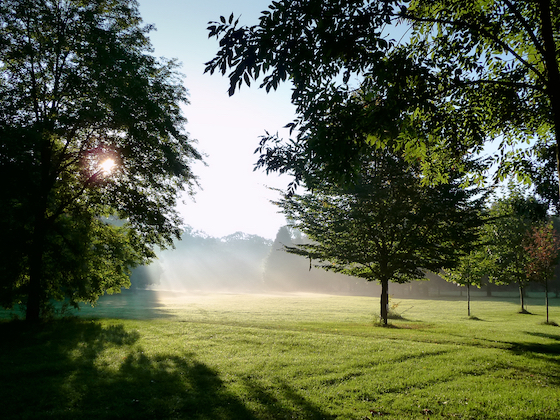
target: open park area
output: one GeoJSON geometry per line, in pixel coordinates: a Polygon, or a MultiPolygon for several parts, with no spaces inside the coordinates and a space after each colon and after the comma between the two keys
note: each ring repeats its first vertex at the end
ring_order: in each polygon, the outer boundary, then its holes
{"type": "MultiPolygon", "coordinates": [[[[477,298],[472,301],[472,318],[467,318],[464,298],[450,297],[429,300],[413,299],[391,299],[391,304],[402,319],[391,319],[388,328],[377,323],[379,297],[312,295],[193,295],[146,291],[103,297],[95,309],[85,307],[71,317],[33,326],[9,318],[8,312],[0,312],[0,378],[2,385],[2,419],[269,419],[506,419],[557,420],[560,412],[560,327],[545,324],[544,299],[535,296],[527,300],[529,314],[520,314],[517,299],[477,298]]],[[[560,321],[560,298],[551,299],[550,319],[560,321]]]]}

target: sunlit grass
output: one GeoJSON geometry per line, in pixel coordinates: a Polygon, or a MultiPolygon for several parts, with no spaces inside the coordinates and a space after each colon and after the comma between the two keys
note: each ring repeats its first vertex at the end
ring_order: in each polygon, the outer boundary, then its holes
{"type": "MultiPolygon", "coordinates": [[[[471,304],[476,321],[467,317],[464,300],[393,300],[404,319],[391,321],[392,329],[376,325],[379,298],[308,295],[280,296],[236,295],[158,295],[139,293],[134,300],[129,296],[108,299],[96,308],[82,311],[79,320],[60,321],[35,329],[19,323],[0,323],[0,376],[3,384],[11,384],[2,393],[10,403],[2,419],[45,418],[228,419],[371,419],[379,417],[389,419],[557,419],[560,411],[560,328],[542,324],[545,312],[538,300],[529,300],[530,315],[517,314],[517,302],[480,299],[471,304]],[[93,315],[106,317],[98,320],[84,319],[93,315]]],[[[551,319],[560,320],[558,300],[552,299],[551,319]]]]}

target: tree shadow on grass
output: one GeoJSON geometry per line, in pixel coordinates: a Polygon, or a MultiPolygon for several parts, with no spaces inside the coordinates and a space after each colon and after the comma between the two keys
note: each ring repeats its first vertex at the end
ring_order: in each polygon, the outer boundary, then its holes
{"type": "Polygon", "coordinates": [[[526,342],[515,342],[507,343],[510,344],[510,350],[516,353],[520,354],[529,352],[532,353],[547,355],[556,356],[560,355],[560,336],[551,334],[528,332],[526,334],[537,337],[546,338],[552,340],[553,342],[546,343],[526,342]]]}
{"type": "Polygon", "coordinates": [[[101,318],[132,319],[147,319],[166,318],[174,316],[169,311],[165,310],[165,305],[161,302],[157,291],[149,290],[125,290],[120,293],[101,296],[95,307],[83,304],[78,311],[74,310],[72,314],[80,317],[101,318]]]}
{"type": "MultiPolygon", "coordinates": [[[[175,317],[160,300],[158,291],[149,290],[128,290],[124,289],[121,293],[101,296],[93,307],[88,304],[81,303],[78,310],[72,307],[65,308],[64,304],[69,302],[53,301],[53,318],[59,318],[66,316],[74,316],[82,318],[145,319],[170,318],[175,317]]],[[[0,309],[0,320],[17,319],[25,319],[25,307],[16,306],[10,310],[0,309]]]]}
{"type": "Polygon", "coordinates": [[[560,335],[556,334],[552,334],[535,332],[526,332],[526,334],[538,337],[545,338],[555,341],[560,342],[560,335]]]}
{"type": "Polygon", "coordinates": [[[560,336],[558,335],[534,332],[524,332],[528,335],[545,338],[553,341],[547,343],[525,342],[501,342],[508,345],[508,350],[517,355],[521,355],[533,359],[539,359],[546,363],[547,367],[546,372],[534,370],[528,367],[523,370],[532,376],[542,375],[546,375],[549,383],[555,386],[560,386],[560,365],[559,361],[560,351],[560,336]]]}
{"type": "Polygon", "coordinates": [[[322,411],[319,407],[307,400],[286,383],[281,381],[276,383],[273,389],[264,386],[249,378],[244,378],[243,383],[250,393],[252,400],[258,403],[259,409],[259,413],[258,418],[268,419],[293,418],[311,420],[333,420],[337,417],[322,411]],[[291,408],[285,406],[290,404],[291,408]]]}
{"type": "MultiPolygon", "coordinates": [[[[184,419],[243,419],[252,420],[296,417],[306,419],[328,418],[327,414],[318,409],[286,385],[283,393],[293,402],[292,407],[264,407],[257,411],[249,409],[237,394],[228,389],[217,372],[188,353],[146,352],[139,344],[140,332],[127,330],[122,324],[104,325],[97,321],[72,319],[56,321],[42,326],[31,327],[21,322],[0,322],[0,379],[3,389],[0,397],[9,404],[3,404],[1,418],[5,420],[26,419],[184,419]]],[[[256,384],[245,384],[252,400],[260,407],[267,401],[257,401],[262,391],[256,384]]]]}

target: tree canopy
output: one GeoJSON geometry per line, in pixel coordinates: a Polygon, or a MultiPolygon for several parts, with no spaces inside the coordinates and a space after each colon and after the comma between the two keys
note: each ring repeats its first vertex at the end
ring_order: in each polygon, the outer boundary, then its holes
{"type": "Polygon", "coordinates": [[[72,304],[82,301],[93,303],[105,291],[117,291],[128,284],[129,268],[153,257],[153,246],[167,247],[180,233],[180,219],[175,209],[176,197],[181,190],[192,192],[197,180],[191,172],[191,162],[201,158],[184,130],[185,119],[179,107],[188,100],[176,62],[153,57],[148,35],[151,27],[142,25],[136,0],[97,0],[85,2],[76,0],[7,0],[0,3],[0,127],[1,194],[4,203],[0,215],[5,246],[0,258],[0,305],[7,307],[18,304],[26,306],[28,320],[38,320],[51,299],[68,298],[72,304]]]}
{"type": "Polygon", "coordinates": [[[526,235],[533,227],[544,222],[547,217],[547,206],[532,196],[528,195],[521,189],[512,187],[507,194],[495,200],[490,206],[489,211],[490,221],[484,226],[483,239],[485,246],[485,260],[483,264],[487,274],[492,282],[499,284],[509,284],[516,283],[519,287],[521,312],[525,312],[524,301],[524,290],[529,282],[526,271],[526,267],[529,257],[523,246],[526,235]]]}
{"type": "Polygon", "coordinates": [[[560,237],[554,227],[552,222],[538,226],[534,226],[526,235],[523,246],[528,255],[528,259],[526,265],[526,271],[528,279],[544,284],[545,288],[546,322],[549,323],[549,303],[548,294],[549,290],[548,283],[552,277],[557,264],[560,250],[560,237]]]}
{"type": "Polygon", "coordinates": [[[498,151],[475,168],[474,178],[484,176],[484,170],[497,161],[500,165],[495,177],[502,178],[509,174],[530,176],[535,165],[552,161],[558,172],[558,142],[560,138],[560,78],[559,62],[560,40],[560,3],[554,0],[529,1],[493,0],[354,0],[341,2],[332,0],[280,0],[272,2],[255,26],[241,26],[234,16],[210,23],[209,35],[219,38],[220,48],[215,57],[207,63],[207,71],[230,75],[230,96],[243,85],[260,79],[260,86],[269,90],[288,80],[293,84],[292,102],[297,106],[298,117],[289,125],[297,135],[291,141],[283,142],[274,135],[265,135],[258,150],[261,156],[258,165],[268,170],[294,173],[296,185],[316,166],[327,165],[336,176],[343,176],[359,164],[359,155],[371,144],[405,151],[408,160],[422,161],[424,173],[434,181],[445,181],[449,165],[461,166],[463,156],[481,153],[486,145],[495,141],[498,151]],[[553,153],[536,153],[552,147],[553,153]]]}
{"type": "Polygon", "coordinates": [[[378,282],[382,285],[381,304],[381,319],[387,324],[388,282],[404,283],[425,277],[423,268],[435,272],[445,267],[454,267],[459,257],[470,251],[476,243],[478,228],[482,223],[484,196],[472,197],[479,191],[460,188],[460,178],[454,177],[451,182],[434,186],[423,185],[420,168],[411,166],[399,156],[382,150],[372,150],[368,157],[362,157],[362,166],[359,179],[344,187],[325,179],[320,183],[314,183],[312,192],[300,194],[285,194],[278,204],[295,227],[303,232],[311,241],[286,247],[287,251],[315,260],[318,267],[378,282]]]}
{"type": "Polygon", "coordinates": [[[488,274],[488,260],[486,257],[486,250],[480,246],[467,254],[460,257],[457,265],[451,268],[447,268],[439,273],[445,280],[456,284],[459,286],[466,286],[467,290],[467,316],[471,317],[471,299],[470,290],[471,286],[481,287],[483,278],[488,274]]]}

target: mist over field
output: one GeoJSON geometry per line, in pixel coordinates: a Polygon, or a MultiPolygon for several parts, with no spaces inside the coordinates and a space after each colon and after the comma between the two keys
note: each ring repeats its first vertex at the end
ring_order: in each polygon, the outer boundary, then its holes
{"type": "Polygon", "coordinates": [[[132,288],[161,290],[183,292],[231,292],[240,293],[303,292],[345,294],[377,294],[376,285],[366,283],[364,280],[330,272],[310,266],[310,260],[285,252],[282,248],[302,240],[301,235],[283,226],[274,241],[257,236],[239,232],[220,238],[215,238],[189,228],[185,230],[181,241],[176,241],[176,247],[159,253],[159,258],[150,265],[136,268],[131,275],[132,288]]]}
{"type": "MultiPolygon", "coordinates": [[[[282,246],[301,242],[305,240],[300,233],[287,227],[281,227],[274,241],[258,236],[239,232],[220,238],[213,237],[187,227],[181,241],[177,241],[174,248],[158,253],[158,259],[148,266],[136,267],[131,276],[132,290],[147,289],[172,292],[206,293],[314,293],[352,295],[379,296],[380,286],[373,282],[327,271],[315,267],[305,258],[285,252],[282,246]]],[[[426,281],[417,281],[405,284],[390,284],[390,294],[405,297],[422,297],[442,293],[460,294],[463,290],[455,285],[446,282],[438,276],[428,272],[426,281]]]]}
{"type": "MultiPolygon", "coordinates": [[[[175,242],[175,249],[169,249],[159,253],[158,259],[148,266],[141,266],[133,270],[131,277],[131,290],[147,289],[170,292],[189,293],[309,293],[374,296],[380,296],[380,286],[376,283],[323,270],[310,265],[310,261],[302,257],[285,252],[282,246],[301,242],[305,240],[300,233],[287,227],[280,228],[274,241],[255,235],[239,232],[220,238],[213,237],[187,226],[180,242],[175,242]]],[[[389,292],[393,297],[420,298],[442,295],[466,295],[466,288],[445,281],[440,277],[432,273],[427,273],[427,279],[404,284],[390,283],[389,292]]],[[[485,284],[482,288],[471,291],[479,295],[507,294],[514,298],[518,292],[515,284],[508,286],[501,286],[485,284]]],[[[558,294],[560,283],[557,276],[551,284],[551,292],[558,294]]],[[[528,291],[541,291],[540,285],[532,285],[528,291]]]]}

